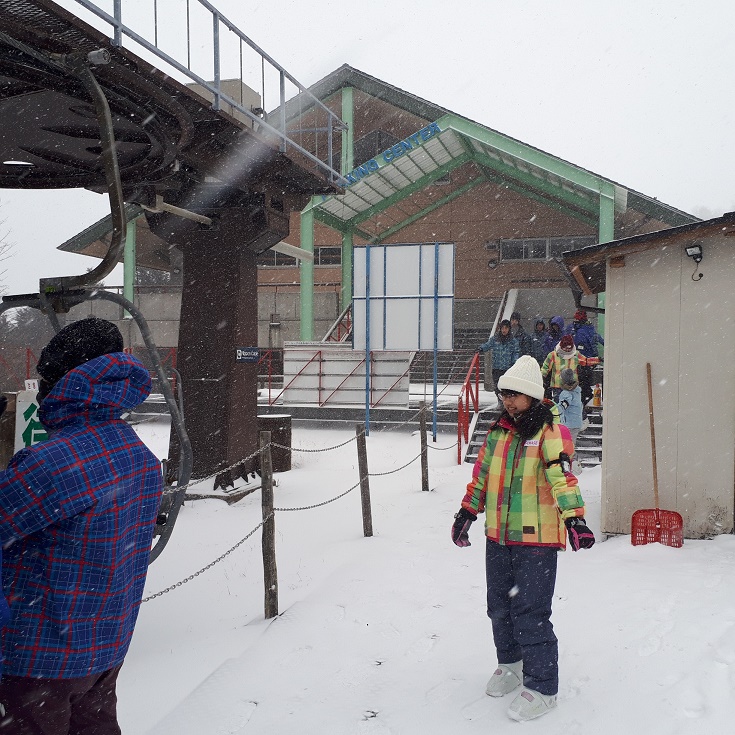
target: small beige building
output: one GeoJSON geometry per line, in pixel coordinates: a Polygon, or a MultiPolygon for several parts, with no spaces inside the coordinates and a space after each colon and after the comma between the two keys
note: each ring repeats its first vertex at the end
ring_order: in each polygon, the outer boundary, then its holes
{"type": "Polygon", "coordinates": [[[646,363],[651,363],[660,503],[661,508],[682,514],[686,538],[699,538],[734,531],[735,500],[735,212],[710,220],[592,246],[564,256],[564,261],[580,292],[589,295],[606,292],[602,504],[602,529],[605,534],[630,533],[632,513],[637,509],[654,507],[652,459],[646,373],[646,363]]]}

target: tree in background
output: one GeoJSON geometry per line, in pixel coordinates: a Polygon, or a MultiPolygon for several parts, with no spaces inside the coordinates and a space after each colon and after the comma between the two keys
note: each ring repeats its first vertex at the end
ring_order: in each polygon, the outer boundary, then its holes
{"type": "MultiPolygon", "coordinates": [[[[0,295],[6,292],[6,286],[4,279],[7,270],[2,266],[3,262],[8,260],[11,256],[14,245],[9,239],[10,231],[5,228],[5,220],[0,218],[0,295]]],[[[2,205],[0,201],[0,214],[2,205]]]]}

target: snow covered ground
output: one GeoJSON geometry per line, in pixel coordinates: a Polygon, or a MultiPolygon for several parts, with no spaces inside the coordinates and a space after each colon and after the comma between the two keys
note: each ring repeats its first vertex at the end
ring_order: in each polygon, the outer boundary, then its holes
{"type": "MultiPolygon", "coordinates": [[[[613,538],[587,551],[560,554],[553,620],[560,642],[560,707],[540,720],[522,725],[508,720],[505,711],[513,695],[495,701],[483,693],[496,662],[484,600],[484,546],[481,522],[471,529],[472,546],[462,550],[451,544],[449,529],[471,474],[471,465],[456,466],[456,453],[453,435],[441,435],[429,453],[431,493],[422,492],[419,461],[396,473],[371,478],[374,537],[363,538],[359,489],[330,504],[310,510],[278,512],[276,520],[280,615],[269,622],[263,619],[262,562],[259,531],[212,569],[170,592],[144,604],[118,689],[120,720],[125,735],[224,735],[235,734],[414,735],[513,733],[519,728],[560,735],[639,733],[659,735],[732,732],[735,691],[735,536],[722,536],[710,541],[686,541],[682,549],[631,546],[629,536],[613,538]]],[[[201,569],[246,536],[260,521],[260,494],[256,492],[231,507],[217,499],[186,503],[171,541],[148,575],[147,595],[162,590],[201,569]]],[[[293,470],[277,475],[276,507],[301,507],[332,499],[358,481],[355,441],[340,448],[316,453],[293,452],[293,470]]],[[[406,430],[374,433],[367,439],[370,474],[391,471],[419,454],[419,436],[406,430]]],[[[294,449],[328,448],[351,439],[353,430],[293,429],[294,449]]],[[[591,469],[579,477],[591,527],[599,531],[600,469],[591,469]]],[[[165,445],[165,427],[155,422],[140,424],[139,433],[159,452],[165,445]]]]}

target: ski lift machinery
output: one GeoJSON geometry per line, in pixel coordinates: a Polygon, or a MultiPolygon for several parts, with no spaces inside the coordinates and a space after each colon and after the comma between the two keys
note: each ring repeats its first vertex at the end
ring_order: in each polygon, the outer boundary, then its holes
{"type": "Polygon", "coordinates": [[[164,471],[164,491],[155,530],[155,541],[150,554],[150,562],[154,561],[164,549],[172,533],[191,476],[193,461],[191,446],[184,423],[181,380],[176,381],[180,404],[176,400],[146,320],[140,310],[123,296],[96,288],[95,284],[108,275],[117,264],[124,247],[127,229],[120,173],[116,151],[112,115],[105,95],[90,67],[109,63],[110,55],[104,48],[85,54],[50,54],[46,61],[75,75],[83,84],[93,100],[100,130],[101,153],[110,205],[113,230],[108,251],[98,266],[83,275],[40,279],[38,293],[4,296],[0,305],[0,314],[14,308],[29,307],[38,309],[49,318],[56,333],[61,329],[57,314],[66,313],[73,307],[85,301],[96,300],[111,301],[121,306],[132,316],[138,327],[157,377],[179,441],[179,462],[175,485],[168,483],[164,471]]]}

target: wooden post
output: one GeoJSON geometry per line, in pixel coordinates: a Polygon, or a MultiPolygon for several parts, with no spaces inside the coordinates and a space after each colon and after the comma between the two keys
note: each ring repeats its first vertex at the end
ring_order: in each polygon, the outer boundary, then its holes
{"type": "Polygon", "coordinates": [[[420,401],[420,423],[421,445],[421,462],[422,484],[422,491],[429,491],[428,460],[427,433],[426,406],[424,401],[420,401]]]}
{"type": "Polygon", "coordinates": [[[366,448],[365,429],[364,425],[356,424],[356,432],[358,456],[358,465],[360,481],[362,506],[363,528],[364,536],[369,537],[373,535],[369,484],[367,452],[366,448]]]}
{"type": "Polygon", "coordinates": [[[275,519],[273,515],[273,479],[270,446],[271,432],[263,431],[260,435],[260,461],[262,484],[262,519],[269,519],[264,522],[262,530],[262,547],[264,578],[264,615],[267,620],[278,615],[278,595],[277,572],[275,548],[275,519]]]}

